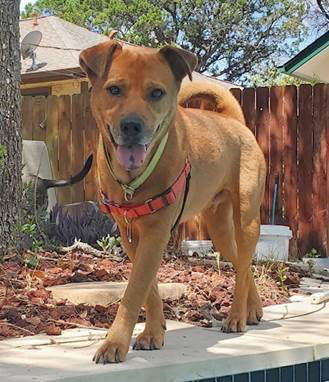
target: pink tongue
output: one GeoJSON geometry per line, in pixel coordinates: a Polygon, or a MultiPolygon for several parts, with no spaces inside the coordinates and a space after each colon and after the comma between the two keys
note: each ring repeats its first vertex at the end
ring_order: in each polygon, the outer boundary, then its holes
{"type": "Polygon", "coordinates": [[[146,147],[143,145],[135,145],[130,147],[122,146],[119,145],[117,148],[117,157],[121,165],[125,167],[128,170],[136,169],[140,167],[143,163],[145,159],[146,153],[146,147]]]}

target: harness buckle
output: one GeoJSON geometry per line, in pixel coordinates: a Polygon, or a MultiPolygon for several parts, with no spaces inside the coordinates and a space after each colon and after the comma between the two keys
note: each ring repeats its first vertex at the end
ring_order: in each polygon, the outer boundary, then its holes
{"type": "Polygon", "coordinates": [[[154,200],[151,198],[147,200],[143,203],[149,206],[148,207],[150,208],[150,214],[152,214],[156,212],[156,209],[152,206],[151,202],[154,200]]]}
{"type": "Polygon", "coordinates": [[[133,197],[135,190],[127,185],[123,184],[121,185],[124,192],[124,199],[129,202],[133,197]]]}

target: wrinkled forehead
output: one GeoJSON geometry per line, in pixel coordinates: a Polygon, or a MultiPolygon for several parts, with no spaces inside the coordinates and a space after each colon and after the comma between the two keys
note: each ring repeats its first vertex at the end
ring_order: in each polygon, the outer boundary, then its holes
{"type": "Polygon", "coordinates": [[[146,82],[162,84],[168,86],[171,84],[175,86],[176,82],[173,74],[166,60],[160,55],[156,49],[144,48],[124,48],[122,51],[115,55],[108,74],[108,80],[115,79],[125,80],[131,84],[140,84],[141,85],[146,82]]]}

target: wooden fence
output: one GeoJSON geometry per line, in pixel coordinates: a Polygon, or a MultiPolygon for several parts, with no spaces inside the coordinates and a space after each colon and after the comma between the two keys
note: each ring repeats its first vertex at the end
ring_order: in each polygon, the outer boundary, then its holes
{"type": "MultiPolygon", "coordinates": [[[[311,248],[316,248],[320,253],[329,255],[329,216],[328,212],[329,194],[329,153],[328,149],[329,137],[329,85],[318,84],[313,87],[309,85],[278,87],[267,87],[239,89],[232,89],[233,93],[242,106],[248,126],[254,133],[265,155],[267,163],[267,178],[265,195],[261,213],[263,224],[270,224],[275,180],[278,179],[278,194],[275,215],[276,224],[289,225],[293,232],[293,239],[291,243],[291,255],[301,257],[311,248]]],[[[97,130],[89,107],[89,93],[85,90],[82,94],[70,96],[24,97],[22,103],[23,125],[23,139],[46,140],[49,151],[55,178],[67,178],[80,169],[89,153],[94,152],[97,145],[97,130]]],[[[97,196],[97,186],[95,180],[95,172],[94,168],[82,184],[58,191],[59,202],[66,203],[87,200],[94,200],[97,196]]],[[[197,239],[207,238],[207,233],[201,220],[198,218],[181,228],[184,238],[197,239]]]]}
{"type": "MultiPolygon", "coordinates": [[[[28,96],[22,97],[22,125],[23,139],[40,140],[45,141],[47,145],[52,166],[54,178],[59,179],[66,179],[80,170],[89,154],[96,151],[98,136],[97,128],[94,120],[91,114],[88,91],[84,93],[71,96],[53,96],[43,97],[39,96],[35,97],[28,96]]],[[[97,196],[97,186],[95,180],[95,165],[91,170],[82,183],[73,186],[57,190],[58,199],[61,204],[77,202],[87,200],[96,200],[97,196]]]]}

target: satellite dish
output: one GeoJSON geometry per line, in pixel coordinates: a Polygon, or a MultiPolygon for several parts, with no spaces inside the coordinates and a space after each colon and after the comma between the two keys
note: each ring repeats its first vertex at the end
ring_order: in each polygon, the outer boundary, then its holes
{"type": "Polygon", "coordinates": [[[36,63],[36,55],[35,51],[38,46],[40,43],[42,38],[42,34],[41,32],[36,30],[37,31],[32,31],[27,34],[23,39],[21,43],[21,54],[23,59],[30,58],[32,59],[32,65],[30,69],[30,70],[34,70],[38,69],[38,65],[36,63]]]}

